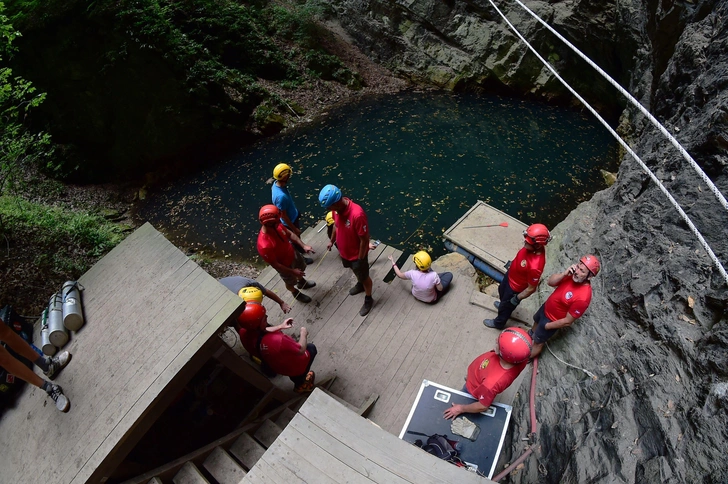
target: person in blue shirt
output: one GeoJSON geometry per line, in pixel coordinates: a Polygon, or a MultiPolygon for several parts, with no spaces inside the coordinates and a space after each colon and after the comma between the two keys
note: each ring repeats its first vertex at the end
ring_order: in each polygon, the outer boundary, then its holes
{"type": "MultiPolygon", "coordinates": [[[[290,166],[284,163],[280,163],[273,169],[273,174],[274,182],[272,186],[272,202],[279,210],[281,215],[280,220],[283,225],[297,236],[301,236],[300,219],[300,214],[287,187],[288,182],[292,174],[292,170],[290,166]]],[[[308,257],[304,257],[306,264],[310,264],[314,261],[308,257]]],[[[296,245],[296,249],[300,251],[296,245]]]]}

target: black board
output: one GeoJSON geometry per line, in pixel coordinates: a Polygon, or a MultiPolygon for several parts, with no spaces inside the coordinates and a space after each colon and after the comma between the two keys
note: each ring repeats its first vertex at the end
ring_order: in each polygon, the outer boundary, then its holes
{"type": "Polygon", "coordinates": [[[416,432],[428,435],[437,434],[446,435],[449,440],[457,440],[459,444],[459,457],[471,466],[477,466],[477,470],[488,478],[492,478],[502,446],[512,411],[512,406],[494,402],[485,412],[474,414],[461,414],[480,427],[480,432],[475,441],[453,434],[450,427],[451,421],[443,418],[443,412],[454,403],[467,405],[477,400],[466,392],[449,388],[424,379],[420,390],[401,432],[399,438],[411,443],[420,440],[426,443],[427,437],[409,432],[416,432]]]}

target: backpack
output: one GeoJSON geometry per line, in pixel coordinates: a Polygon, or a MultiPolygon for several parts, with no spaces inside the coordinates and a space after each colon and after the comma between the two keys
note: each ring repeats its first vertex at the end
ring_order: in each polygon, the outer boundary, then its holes
{"type": "Polygon", "coordinates": [[[428,438],[424,444],[419,438],[413,444],[421,448],[425,451],[439,458],[460,466],[465,465],[458,456],[458,451],[455,447],[458,442],[447,439],[447,435],[433,434],[429,436],[420,432],[408,431],[408,433],[425,436],[428,438]]]}

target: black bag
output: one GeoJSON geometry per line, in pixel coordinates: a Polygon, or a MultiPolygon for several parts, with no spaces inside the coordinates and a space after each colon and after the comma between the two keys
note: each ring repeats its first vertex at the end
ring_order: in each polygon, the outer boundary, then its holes
{"type": "Polygon", "coordinates": [[[462,461],[458,456],[458,452],[455,448],[457,441],[448,440],[446,435],[435,434],[428,436],[419,432],[408,431],[408,433],[425,436],[427,437],[427,441],[423,445],[422,440],[417,439],[414,444],[430,454],[447,461],[460,466],[464,465],[462,461]]]}

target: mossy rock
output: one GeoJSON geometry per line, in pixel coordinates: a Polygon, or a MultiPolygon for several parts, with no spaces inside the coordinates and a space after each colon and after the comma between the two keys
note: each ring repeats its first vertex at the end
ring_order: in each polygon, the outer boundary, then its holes
{"type": "Polygon", "coordinates": [[[281,115],[277,113],[269,113],[259,124],[259,128],[264,135],[269,136],[277,133],[281,131],[285,126],[285,118],[281,115]]]}

